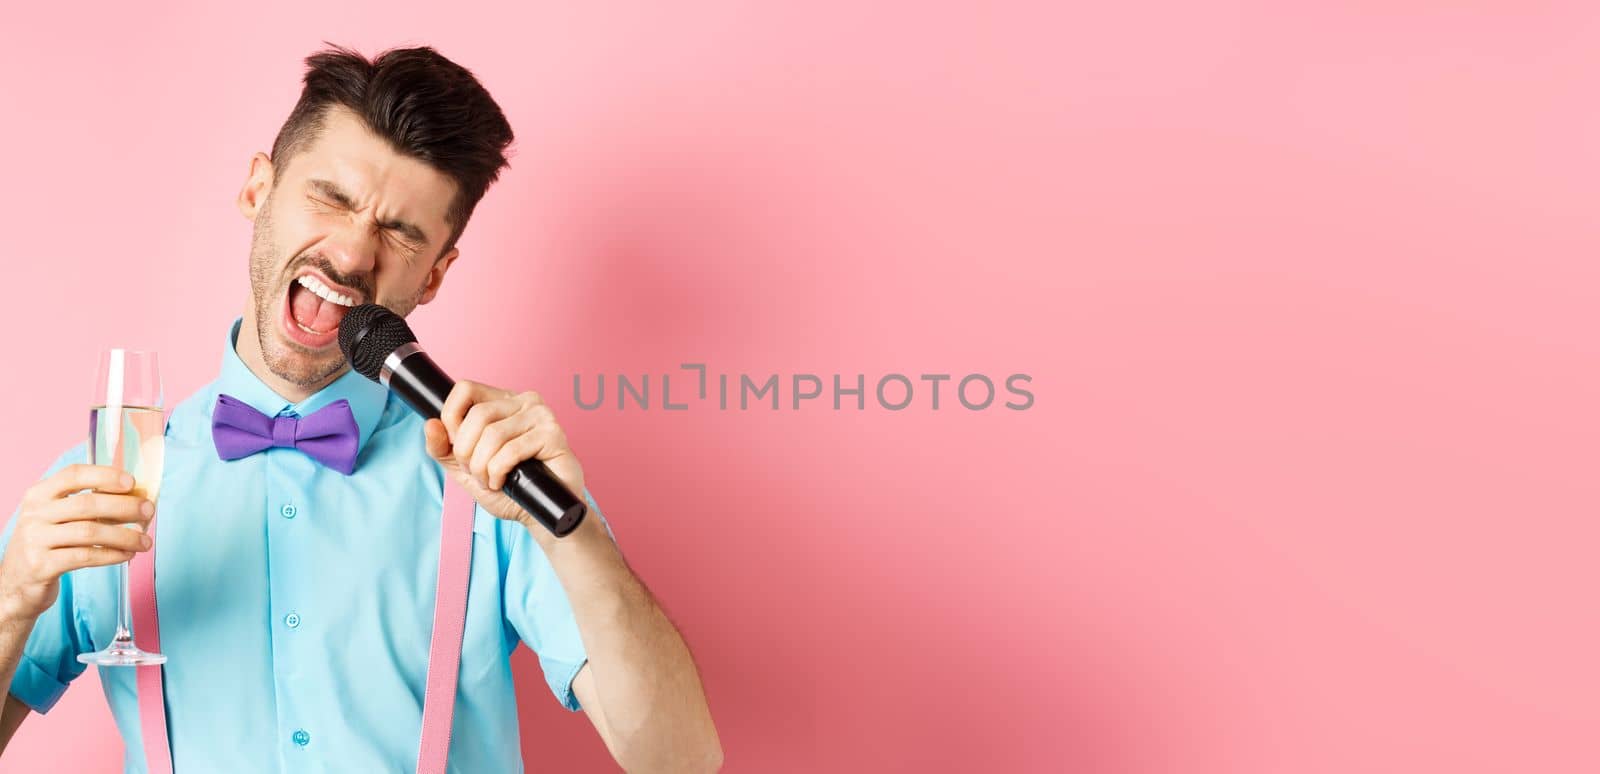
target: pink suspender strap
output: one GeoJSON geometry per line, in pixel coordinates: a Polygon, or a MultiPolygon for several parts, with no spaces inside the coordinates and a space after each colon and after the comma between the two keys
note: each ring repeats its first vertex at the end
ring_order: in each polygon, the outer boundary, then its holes
{"type": "Polygon", "coordinates": [[[442,517],[436,598],[423,712],[417,770],[418,774],[445,774],[450,742],[471,565],[473,525],[475,511],[473,498],[461,487],[451,482],[447,473],[445,477],[444,511],[442,517]]]}
{"type": "MultiPolygon", "coordinates": [[[[172,774],[171,751],[168,742],[164,697],[162,665],[136,666],[136,694],[138,698],[141,733],[149,774],[172,774]]],[[[148,551],[135,554],[129,565],[129,593],[136,646],[147,652],[161,652],[154,582],[155,547],[148,551]]],[[[159,517],[153,517],[146,531],[154,540],[159,517]]]]}
{"type": "MultiPolygon", "coordinates": [[[[440,553],[434,618],[427,673],[417,771],[421,774],[445,774],[448,757],[471,564],[474,501],[463,489],[447,480],[441,522],[440,553]]],[[[172,774],[171,751],[168,738],[161,666],[137,666],[137,692],[143,741],[149,774],[172,774]]],[[[137,645],[143,649],[159,653],[159,634],[154,578],[154,550],[137,554],[130,564],[130,593],[137,645]]],[[[156,519],[152,519],[148,533],[154,538],[156,519]]]]}

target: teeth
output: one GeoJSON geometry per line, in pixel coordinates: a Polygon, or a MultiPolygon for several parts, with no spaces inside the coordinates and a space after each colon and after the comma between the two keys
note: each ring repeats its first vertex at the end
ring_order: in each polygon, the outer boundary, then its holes
{"type": "Polygon", "coordinates": [[[346,307],[354,306],[354,299],[350,296],[333,291],[313,275],[303,275],[296,280],[304,287],[325,300],[346,307]]]}

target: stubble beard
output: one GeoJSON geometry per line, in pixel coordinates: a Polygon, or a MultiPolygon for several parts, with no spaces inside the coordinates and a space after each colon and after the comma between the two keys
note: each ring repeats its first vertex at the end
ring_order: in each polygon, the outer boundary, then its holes
{"type": "Polygon", "coordinates": [[[272,199],[270,193],[255,222],[252,239],[250,263],[251,291],[255,310],[258,344],[263,363],[277,377],[300,388],[309,390],[326,384],[347,366],[342,354],[336,351],[318,356],[285,339],[279,331],[273,312],[273,302],[280,297],[286,297],[284,284],[288,267],[283,265],[274,246],[271,212],[272,199]]]}

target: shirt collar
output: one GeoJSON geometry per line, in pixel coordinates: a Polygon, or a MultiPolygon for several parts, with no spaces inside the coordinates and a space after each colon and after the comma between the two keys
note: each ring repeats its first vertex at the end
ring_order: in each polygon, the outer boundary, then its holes
{"type": "Polygon", "coordinates": [[[339,399],[347,400],[359,429],[359,449],[363,449],[381,417],[388,399],[388,390],[382,385],[365,377],[351,369],[327,386],[298,403],[292,403],[278,394],[258,378],[243,362],[236,352],[236,341],[241,327],[242,317],[232,323],[227,340],[220,374],[216,382],[216,390],[243,401],[269,417],[276,416],[287,410],[303,417],[339,399]]]}

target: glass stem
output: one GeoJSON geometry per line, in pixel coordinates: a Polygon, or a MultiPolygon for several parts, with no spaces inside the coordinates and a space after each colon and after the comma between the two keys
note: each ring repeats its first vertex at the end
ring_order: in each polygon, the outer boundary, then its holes
{"type": "Polygon", "coordinates": [[[129,588],[129,562],[124,562],[117,565],[118,595],[117,621],[114,642],[133,644],[134,640],[132,627],[131,604],[131,598],[129,588]]]}

